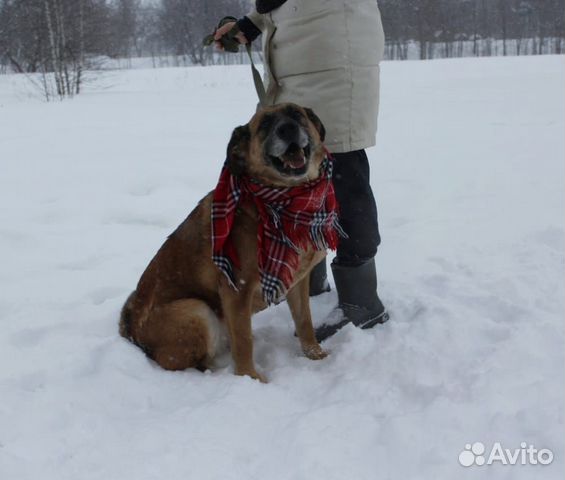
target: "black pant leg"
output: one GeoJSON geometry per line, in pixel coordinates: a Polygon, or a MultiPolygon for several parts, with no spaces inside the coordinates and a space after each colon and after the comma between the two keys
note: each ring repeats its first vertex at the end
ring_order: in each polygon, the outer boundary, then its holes
{"type": "Polygon", "coordinates": [[[340,221],[344,230],[350,238],[340,240],[335,262],[342,265],[358,265],[374,257],[381,240],[378,225],[377,207],[370,183],[370,172],[368,158],[364,150],[333,154],[334,160],[334,170],[333,181],[337,199],[340,207],[340,221]]]}

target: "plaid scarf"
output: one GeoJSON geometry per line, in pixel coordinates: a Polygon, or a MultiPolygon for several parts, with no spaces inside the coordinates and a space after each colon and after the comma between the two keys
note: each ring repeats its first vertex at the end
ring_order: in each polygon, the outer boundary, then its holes
{"type": "Polygon", "coordinates": [[[294,273],[298,267],[300,250],[305,250],[310,246],[316,250],[337,249],[339,236],[346,237],[338,222],[338,207],[331,179],[333,164],[330,158],[326,157],[321,165],[320,175],[317,180],[295,187],[276,187],[264,185],[244,176],[238,177],[232,175],[224,164],[218,184],[213,194],[212,213],[212,259],[217,266],[226,276],[231,286],[237,291],[233,267],[239,268],[239,261],[230,234],[237,209],[240,204],[247,202],[254,204],[259,214],[257,237],[258,241],[258,261],[263,297],[268,305],[276,301],[290,288],[294,273]]]}

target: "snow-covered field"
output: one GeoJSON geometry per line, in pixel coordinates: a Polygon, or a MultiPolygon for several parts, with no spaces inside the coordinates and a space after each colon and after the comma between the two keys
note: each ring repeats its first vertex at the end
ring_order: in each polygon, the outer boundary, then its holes
{"type": "MultiPolygon", "coordinates": [[[[556,56],[393,63],[384,63],[379,142],[370,152],[373,184],[378,200],[383,241],[378,257],[382,296],[392,312],[392,321],[369,332],[348,327],[325,343],[332,355],[318,363],[302,357],[285,304],[254,317],[256,364],[271,382],[266,385],[233,375],[228,355],[214,372],[164,372],[117,334],[119,309],[157,248],[217,180],[231,130],[251,117],[255,98],[248,69],[243,66],[110,72],[74,101],[46,104],[31,95],[21,76],[0,76],[0,480],[298,479],[351,480],[565,479],[565,331],[564,58],[556,56]],[[501,465],[461,467],[457,459],[466,444],[478,441],[514,450],[523,442],[554,451],[552,465],[501,465]]],[[[332,308],[335,293],[312,301],[318,320],[332,308]]]]}

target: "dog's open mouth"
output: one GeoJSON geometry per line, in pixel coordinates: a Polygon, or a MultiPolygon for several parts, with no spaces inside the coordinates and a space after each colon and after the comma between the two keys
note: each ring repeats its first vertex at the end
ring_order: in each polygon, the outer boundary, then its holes
{"type": "Polygon", "coordinates": [[[300,176],[306,173],[311,152],[310,145],[306,145],[303,149],[293,143],[287,149],[285,153],[278,157],[277,156],[269,155],[268,156],[274,167],[282,174],[290,176],[300,176]]]}

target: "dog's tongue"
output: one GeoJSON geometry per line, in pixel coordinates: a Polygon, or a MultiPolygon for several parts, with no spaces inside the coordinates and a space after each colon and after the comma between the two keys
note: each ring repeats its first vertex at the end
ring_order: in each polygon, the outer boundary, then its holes
{"type": "Polygon", "coordinates": [[[303,149],[296,148],[292,150],[285,153],[282,158],[284,162],[289,168],[296,169],[302,168],[306,164],[306,160],[303,149]]]}

